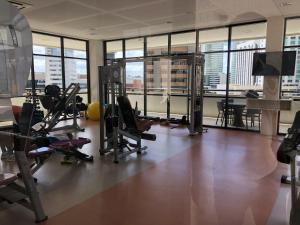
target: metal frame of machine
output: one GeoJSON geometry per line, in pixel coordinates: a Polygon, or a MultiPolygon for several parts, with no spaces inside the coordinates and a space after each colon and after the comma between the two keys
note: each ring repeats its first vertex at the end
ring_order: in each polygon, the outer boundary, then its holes
{"type": "Polygon", "coordinates": [[[53,112],[50,110],[42,120],[41,129],[40,131],[44,131],[46,133],[62,130],[85,131],[78,125],[77,121],[76,104],[76,95],[79,93],[80,89],[80,84],[78,83],[71,83],[67,88],[67,89],[63,91],[60,102],[59,100],[54,107],[55,111],[53,112]],[[61,118],[66,108],[69,104],[72,104],[73,110],[73,124],[71,125],[67,125],[60,127],[56,127],[56,126],[61,120],[61,118]]]}

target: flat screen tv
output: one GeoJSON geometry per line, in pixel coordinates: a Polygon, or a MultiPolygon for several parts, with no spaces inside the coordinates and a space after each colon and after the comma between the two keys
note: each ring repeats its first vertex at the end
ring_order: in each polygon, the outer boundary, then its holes
{"type": "Polygon", "coordinates": [[[296,55],[297,55],[296,51],[287,51],[285,52],[274,52],[258,53],[254,53],[253,60],[253,70],[252,74],[255,76],[294,76],[295,74],[296,55]]]}

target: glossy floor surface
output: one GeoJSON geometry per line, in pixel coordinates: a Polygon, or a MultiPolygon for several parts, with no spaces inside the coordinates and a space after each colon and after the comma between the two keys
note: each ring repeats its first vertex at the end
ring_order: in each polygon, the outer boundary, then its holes
{"type": "MultiPolygon", "coordinates": [[[[157,135],[157,142],[144,142],[149,148],[146,154],[139,157],[132,155],[117,165],[113,164],[110,158],[100,158],[98,154],[98,127],[96,123],[82,121],[81,125],[87,128],[85,133],[79,135],[91,138],[93,143],[83,149],[95,156],[95,162],[69,166],[60,165],[61,155],[56,155],[35,175],[39,180],[38,188],[41,194],[45,210],[49,216],[49,220],[44,224],[51,225],[147,225],[197,225],[265,225],[268,221],[280,189],[280,178],[285,169],[277,163],[275,153],[279,144],[278,139],[272,139],[253,133],[215,129],[209,129],[208,133],[198,136],[190,137],[186,129],[171,129],[156,125],[150,130],[157,135]]],[[[34,224],[32,214],[19,206],[0,205],[0,218],[1,224],[9,225],[34,224]]],[[[0,168],[7,171],[14,167],[3,163],[0,168]]]]}

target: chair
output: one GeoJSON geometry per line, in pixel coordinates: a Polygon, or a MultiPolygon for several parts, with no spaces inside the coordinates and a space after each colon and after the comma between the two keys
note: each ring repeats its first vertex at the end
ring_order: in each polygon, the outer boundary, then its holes
{"type": "MultiPolygon", "coordinates": [[[[221,125],[222,127],[225,119],[225,108],[226,100],[224,99],[222,99],[221,102],[217,102],[218,116],[217,115],[216,126],[218,123],[219,119],[221,119],[221,125]]],[[[232,122],[233,118],[233,111],[232,109],[228,109],[227,111],[227,115],[230,123],[232,122]]],[[[228,103],[233,103],[234,100],[232,99],[228,99],[228,103]]]]}
{"type": "Polygon", "coordinates": [[[261,121],[260,117],[261,119],[261,110],[259,109],[246,109],[246,110],[243,114],[244,118],[245,116],[246,124],[246,129],[248,129],[248,120],[250,117],[250,127],[254,127],[255,125],[255,119],[257,118],[259,129],[260,130],[261,121]]]}
{"type": "Polygon", "coordinates": [[[219,119],[221,119],[221,126],[223,126],[223,124],[225,117],[224,104],[221,100],[221,102],[217,102],[218,116],[217,115],[216,126],[218,123],[219,119]]]}

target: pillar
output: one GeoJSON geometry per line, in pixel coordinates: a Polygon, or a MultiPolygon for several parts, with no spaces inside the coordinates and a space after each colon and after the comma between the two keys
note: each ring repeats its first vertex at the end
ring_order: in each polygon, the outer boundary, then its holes
{"type": "MultiPolygon", "coordinates": [[[[274,17],[269,17],[267,27],[266,48],[266,52],[282,51],[283,47],[284,30],[285,22],[284,18],[280,16],[274,17]]],[[[274,110],[262,110],[262,116],[261,133],[264,135],[273,136],[277,135],[278,119],[278,111],[274,110]]],[[[264,76],[263,94],[263,98],[270,100],[279,100],[280,92],[280,76],[264,76]]]]}
{"type": "Polygon", "coordinates": [[[103,47],[103,42],[98,40],[90,40],[89,43],[89,47],[90,67],[90,85],[91,101],[98,101],[99,97],[99,91],[98,82],[99,84],[98,77],[98,67],[103,65],[104,64],[103,47]]]}

